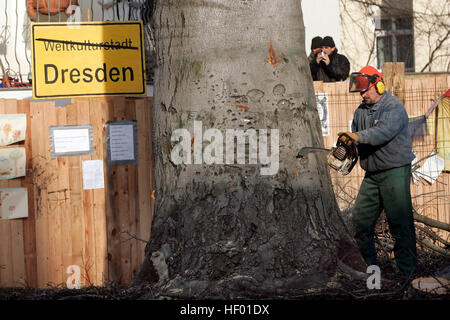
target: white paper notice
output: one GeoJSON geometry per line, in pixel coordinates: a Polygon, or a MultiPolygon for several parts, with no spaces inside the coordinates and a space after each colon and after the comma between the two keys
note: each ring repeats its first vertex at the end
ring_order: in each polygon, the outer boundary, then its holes
{"type": "Polygon", "coordinates": [[[89,137],[89,129],[84,128],[82,129],[58,129],[53,131],[54,145],[54,149],[55,153],[80,152],[85,152],[90,150],[89,137]]]}
{"type": "Polygon", "coordinates": [[[0,191],[0,200],[1,198],[0,207],[0,219],[13,219],[24,218],[28,217],[28,194],[26,188],[2,188],[0,191]]]}
{"type": "Polygon", "coordinates": [[[111,160],[115,161],[134,160],[134,138],[133,125],[112,125],[109,127],[110,133],[110,148],[111,160]]]}
{"type": "Polygon", "coordinates": [[[436,154],[426,160],[422,167],[417,170],[416,173],[417,176],[422,178],[432,184],[436,181],[444,168],[445,164],[445,160],[436,154]]]}
{"type": "Polygon", "coordinates": [[[103,160],[87,160],[82,162],[83,178],[83,182],[84,190],[93,189],[99,189],[104,188],[104,177],[103,164],[103,160]]]}

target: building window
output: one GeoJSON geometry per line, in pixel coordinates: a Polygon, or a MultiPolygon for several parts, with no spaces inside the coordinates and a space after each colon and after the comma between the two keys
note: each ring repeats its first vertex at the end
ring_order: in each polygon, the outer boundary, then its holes
{"type": "Polygon", "coordinates": [[[412,8],[412,1],[408,0],[402,0],[397,2],[388,0],[384,0],[381,5],[379,15],[376,19],[376,34],[377,56],[377,63],[379,70],[385,62],[405,62],[405,71],[414,72],[414,24],[412,8]]]}

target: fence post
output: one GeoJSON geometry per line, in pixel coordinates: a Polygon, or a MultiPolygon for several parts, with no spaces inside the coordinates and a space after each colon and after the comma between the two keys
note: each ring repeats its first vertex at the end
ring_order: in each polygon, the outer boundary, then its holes
{"type": "Polygon", "coordinates": [[[405,71],[405,67],[404,62],[385,62],[382,67],[382,72],[386,89],[390,94],[395,96],[405,105],[405,77],[404,79],[405,71]]]}

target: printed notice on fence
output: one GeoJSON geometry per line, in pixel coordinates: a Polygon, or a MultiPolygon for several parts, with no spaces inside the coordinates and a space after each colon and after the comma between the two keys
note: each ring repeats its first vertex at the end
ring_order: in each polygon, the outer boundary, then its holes
{"type": "Polygon", "coordinates": [[[83,178],[83,184],[84,190],[93,189],[99,189],[104,188],[104,179],[103,160],[87,160],[82,162],[83,178]]]}
{"type": "Polygon", "coordinates": [[[108,122],[106,128],[106,145],[107,165],[121,165],[138,164],[138,151],[137,120],[121,120],[117,121],[108,122]]]}
{"type": "Polygon", "coordinates": [[[68,126],[49,126],[50,149],[52,158],[67,156],[89,155],[93,155],[94,146],[93,145],[93,130],[92,125],[70,125],[68,126]]]}
{"type": "Polygon", "coordinates": [[[89,131],[86,127],[86,129],[70,129],[64,130],[62,129],[58,130],[54,130],[53,134],[55,150],[55,154],[56,153],[81,152],[90,150],[89,137],[89,131]]]}
{"type": "Polygon", "coordinates": [[[109,127],[110,131],[110,141],[111,161],[118,161],[135,160],[134,145],[134,132],[133,125],[113,125],[109,127]]]}

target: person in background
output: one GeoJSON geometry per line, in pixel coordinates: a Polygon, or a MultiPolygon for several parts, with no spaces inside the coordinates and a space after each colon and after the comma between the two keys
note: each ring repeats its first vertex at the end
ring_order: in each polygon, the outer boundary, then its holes
{"type": "Polygon", "coordinates": [[[77,5],[78,7],[78,0],[27,0],[27,12],[30,19],[35,22],[65,22],[75,11],[77,5]]]}
{"type": "Polygon", "coordinates": [[[311,73],[314,81],[334,82],[338,81],[342,81],[346,80],[349,74],[350,70],[350,64],[347,58],[343,55],[338,53],[338,50],[335,45],[333,38],[329,36],[323,38],[321,45],[321,54],[317,55],[315,60],[313,60],[310,64],[311,73]]]}
{"type": "Polygon", "coordinates": [[[382,74],[372,66],[366,66],[359,71],[351,74],[349,92],[359,92],[363,100],[359,107],[355,110],[351,128],[353,132],[345,132],[357,142],[360,165],[366,172],[353,208],[352,217],[355,229],[355,239],[365,260],[368,265],[377,265],[377,256],[374,240],[374,231],[379,215],[385,210],[390,232],[395,240],[394,248],[395,260],[398,268],[401,273],[407,276],[414,272],[417,262],[416,239],[411,196],[410,192],[411,170],[411,163],[415,156],[412,151],[412,140],[409,127],[409,117],[403,104],[395,97],[386,92],[382,74]]]}
{"type": "Polygon", "coordinates": [[[315,61],[318,53],[320,53],[322,50],[321,45],[323,38],[319,36],[317,36],[313,38],[311,42],[311,52],[308,58],[311,67],[311,63],[315,61]]]}

